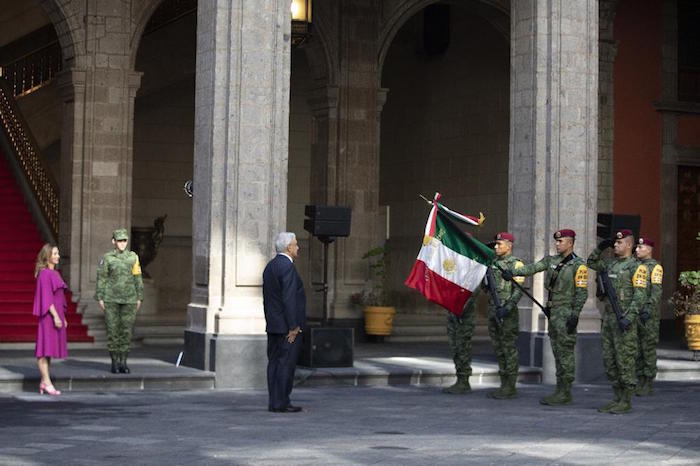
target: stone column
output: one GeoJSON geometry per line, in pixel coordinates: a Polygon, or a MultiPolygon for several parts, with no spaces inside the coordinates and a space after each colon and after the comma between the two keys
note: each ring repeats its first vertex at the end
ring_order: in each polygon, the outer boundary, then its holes
{"type": "MultiPolygon", "coordinates": [[[[541,0],[524,0],[511,3],[511,116],[509,182],[509,227],[516,237],[515,252],[527,261],[535,260],[553,252],[552,233],[559,228],[566,227],[575,229],[578,235],[575,252],[586,257],[596,244],[598,127],[598,0],[564,0],[560,2],[541,0]]],[[[546,380],[553,371],[547,353],[549,345],[545,334],[547,323],[537,307],[523,299],[521,303],[521,364],[544,365],[546,380]]],[[[589,351],[600,346],[587,343],[587,337],[599,331],[599,316],[590,296],[581,317],[580,328],[592,334],[580,334],[577,351],[589,351]]],[[[546,299],[543,284],[544,274],[537,274],[532,281],[534,295],[543,303],[546,299]]],[[[579,363],[578,370],[586,369],[579,363]]],[[[588,287],[591,296],[594,287],[588,287]]]]}
{"type": "Polygon", "coordinates": [[[103,317],[94,300],[96,274],[99,258],[112,247],[110,240],[112,231],[117,228],[131,229],[131,196],[134,99],[140,83],[141,73],[127,70],[107,68],[93,68],[84,70],[67,70],[58,77],[57,86],[64,100],[64,123],[62,133],[62,154],[63,188],[61,194],[59,242],[69,285],[75,299],[79,300],[84,324],[89,325],[91,334],[98,340],[102,339],[103,317]]]}
{"type": "Polygon", "coordinates": [[[185,363],[191,366],[216,371],[217,387],[265,387],[266,336],[262,299],[262,272],[266,263],[274,254],[273,239],[286,225],[286,209],[290,72],[290,16],[288,0],[246,0],[242,2],[219,0],[198,3],[197,62],[195,100],[195,133],[193,223],[193,283],[185,333],[185,363]]]}

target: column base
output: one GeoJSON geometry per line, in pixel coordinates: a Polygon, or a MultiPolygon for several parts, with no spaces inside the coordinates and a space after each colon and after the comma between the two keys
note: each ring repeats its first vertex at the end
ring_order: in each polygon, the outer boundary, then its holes
{"type": "MultiPolygon", "coordinates": [[[[542,381],[546,384],[556,384],[556,367],[548,334],[543,332],[520,332],[517,343],[519,355],[519,364],[543,368],[542,381]]],[[[578,333],[575,349],[575,358],[576,370],[575,381],[579,383],[588,383],[605,379],[602,351],[602,346],[600,333],[578,333]]]]}
{"type": "Polygon", "coordinates": [[[184,339],[184,354],[182,364],[186,366],[202,370],[208,370],[216,373],[216,388],[231,388],[244,389],[267,388],[267,338],[266,334],[258,335],[223,335],[199,333],[185,330],[184,339]]]}

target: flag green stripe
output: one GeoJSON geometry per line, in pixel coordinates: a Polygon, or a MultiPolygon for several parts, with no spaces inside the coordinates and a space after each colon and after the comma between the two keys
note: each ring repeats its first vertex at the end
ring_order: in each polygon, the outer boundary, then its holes
{"type": "Polygon", "coordinates": [[[442,244],[458,253],[471,259],[486,265],[490,265],[495,258],[495,254],[493,250],[473,237],[468,235],[463,232],[442,212],[438,210],[436,225],[435,236],[442,244]]]}

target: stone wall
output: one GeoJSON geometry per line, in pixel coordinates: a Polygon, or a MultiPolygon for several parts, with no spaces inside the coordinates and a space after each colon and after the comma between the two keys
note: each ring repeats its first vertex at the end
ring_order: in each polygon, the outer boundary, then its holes
{"type": "Polygon", "coordinates": [[[420,43],[422,14],[418,14],[406,23],[394,38],[383,69],[382,87],[388,88],[387,100],[382,113],[380,175],[380,205],[390,205],[391,287],[400,297],[398,304],[400,312],[420,312],[431,306],[418,294],[407,289],[403,284],[415,260],[429,208],[417,195],[422,194],[431,197],[436,190],[442,193],[445,204],[460,212],[476,215],[482,210],[487,218],[483,228],[469,230],[485,241],[494,234],[507,228],[507,215],[509,112],[509,42],[489,24],[467,8],[452,7],[451,11],[450,38],[449,48],[442,56],[428,57],[417,47],[420,43]]]}

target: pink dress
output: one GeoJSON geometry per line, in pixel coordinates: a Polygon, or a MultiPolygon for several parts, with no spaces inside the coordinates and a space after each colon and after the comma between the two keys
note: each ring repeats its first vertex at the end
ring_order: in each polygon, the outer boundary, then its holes
{"type": "Polygon", "coordinates": [[[38,327],[35,354],[37,358],[42,357],[67,358],[67,334],[65,324],[66,320],[65,315],[67,306],[65,296],[66,285],[57,271],[46,268],[41,270],[37,278],[33,310],[33,314],[38,317],[38,327]],[[64,323],[64,327],[57,329],[54,325],[53,318],[49,310],[51,303],[64,323]]]}

